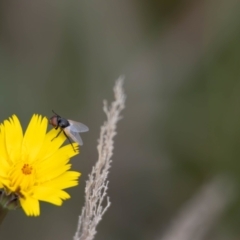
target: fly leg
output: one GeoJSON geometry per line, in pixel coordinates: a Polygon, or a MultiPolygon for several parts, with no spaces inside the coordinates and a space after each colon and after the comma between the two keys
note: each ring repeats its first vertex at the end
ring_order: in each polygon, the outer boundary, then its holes
{"type": "MultiPolygon", "coordinates": [[[[58,133],[51,141],[52,141],[60,135],[63,130],[62,128],[58,133]]],[[[56,129],[59,127],[55,128],[56,129]]]]}
{"type": "Polygon", "coordinates": [[[66,138],[67,138],[71,145],[75,153],[77,151],[75,150],[71,140],[70,139],[64,131],[63,132],[64,134],[66,138]]]}

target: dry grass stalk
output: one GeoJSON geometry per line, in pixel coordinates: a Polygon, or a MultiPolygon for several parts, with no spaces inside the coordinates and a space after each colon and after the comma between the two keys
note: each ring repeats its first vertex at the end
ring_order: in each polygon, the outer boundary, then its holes
{"type": "Polygon", "coordinates": [[[114,89],[115,101],[112,102],[110,106],[108,106],[107,101],[104,101],[103,111],[106,113],[107,119],[101,128],[99,143],[97,147],[98,153],[98,160],[93,168],[88,180],[86,183],[85,194],[85,204],[79,217],[78,225],[77,230],[73,239],[76,240],[92,240],[96,233],[96,228],[102,217],[110,205],[109,197],[107,197],[108,182],[107,178],[111,162],[111,158],[113,154],[114,143],[113,139],[116,134],[116,128],[117,122],[121,119],[120,112],[124,109],[126,96],[125,96],[123,88],[123,77],[120,77],[116,82],[114,89]]]}
{"type": "Polygon", "coordinates": [[[233,199],[234,197],[234,187],[233,183],[229,180],[222,177],[217,177],[204,186],[202,188],[182,209],[180,213],[174,220],[172,224],[163,237],[157,238],[163,240],[204,240],[208,232],[219,219],[221,215],[233,199]]]}

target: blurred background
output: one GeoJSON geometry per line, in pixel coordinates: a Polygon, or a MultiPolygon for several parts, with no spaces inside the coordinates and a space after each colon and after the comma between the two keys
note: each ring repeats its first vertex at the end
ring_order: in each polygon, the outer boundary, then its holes
{"type": "Polygon", "coordinates": [[[110,172],[109,196],[112,204],[98,227],[97,240],[116,240],[129,239],[148,240],[152,239],[185,240],[191,239],[234,240],[240,239],[240,91],[240,2],[236,0],[210,0],[206,1],[188,0],[117,0],[113,1],[107,0],[39,0],[0,1],[0,122],[14,113],[18,115],[25,128],[34,112],[50,117],[53,109],[62,116],[82,122],[90,127],[90,132],[82,135],[84,143],[80,155],[72,160],[74,168],[82,173],[80,186],[68,190],[72,197],[60,207],[41,203],[41,216],[37,218],[26,217],[21,210],[10,212],[0,228],[0,239],[6,240],[10,239],[59,240],[72,239],[76,229],[78,216],[84,203],[84,192],[85,182],[97,158],[96,148],[100,127],[105,119],[102,109],[102,99],[113,100],[112,89],[116,80],[121,74],[125,75],[125,89],[127,96],[126,108],[123,113],[124,118],[119,122],[112,165],[110,172]]]}

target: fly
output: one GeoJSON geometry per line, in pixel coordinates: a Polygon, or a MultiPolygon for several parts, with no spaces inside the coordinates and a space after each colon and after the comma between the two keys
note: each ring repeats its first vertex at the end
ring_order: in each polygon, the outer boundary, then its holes
{"type": "Polygon", "coordinates": [[[60,135],[60,134],[62,131],[73,147],[71,140],[77,143],[82,146],[83,144],[83,142],[79,134],[80,133],[89,131],[89,128],[85,125],[79,122],[63,118],[52,110],[52,112],[56,115],[52,116],[49,120],[49,123],[57,130],[59,127],[60,129],[60,130],[56,136],[52,140],[56,138],[60,135]]]}

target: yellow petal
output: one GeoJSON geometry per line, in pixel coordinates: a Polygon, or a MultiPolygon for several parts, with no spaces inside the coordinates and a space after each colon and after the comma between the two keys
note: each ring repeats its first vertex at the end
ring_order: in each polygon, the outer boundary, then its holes
{"type": "Polygon", "coordinates": [[[59,149],[66,139],[66,138],[63,132],[57,137],[56,137],[60,130],[60,129],[57,130],[53,128],[46,134],[42,148],[38,155],[38,158],[43,160],[49,157],[55,153],[59,149]]]}
{"type": "Polygon", "coordinates": [[[78,180],[81,175],[81,173],[73,171],[68,171],[66,172],[57,178],[56,178],[51,181],[42,184],[45,186],[45,185],[49,187],[55,188],[64,189],[78,185],[78,180]]]}
{"type": "Polygon", "coordinates": [[[26,214],[26,215],[31,216],[36,216],[40,215],[40,211],[39,202],[38,200],[30,196],[28,196],[24,198],[20,198],[20,203],[22,207],[26,214]]]}
{"type": "Polygon", "coordinates": [[[36,168],[38,169],[38,173],[41,175],[47,175],[43,172],[46,171],[53,171],[56,169],[65,165],[69,162],[70,158],[78,154],[78,152],[77,148],[78,144],[74,143],[72,148],[72,146],[70,144],[65,146],[61,148],[51,156],[48,158],[39,160],[36,164],[36,168]],[[76,150],[74,152],[73,148],[73,146],[76,150]]]}
{"type": "Polygon", "coordinates": [[[71,168],[71,164],[67,164],[67,165],[60,167],[56,169],[45,169],[42,171],[41,172],[38,168],[37,177],[37,181],[42,183],[48,181],[49,181],[58,177],[67,171],[71,168]]]}
{"type": "Polygon", "coordinates": [[[5,143],[9,158],[13,163],[17,161],[19,159],[20,155],[23,137],[22,128],[20,123],[16,115],[13,115],[9,120],[5,120],[4,122],[5,142],[5,143]]]}
{"type": "Polygon", "coordinates": [[[37,115],[33,115],[33,116],[29,124],[23,139],[22,153],[25,158],[28,158],[31,162],[35,160],[36,157],[40,151],[44,141],[46,133],[47,125],[47,118],[37,115]]]}
{"type": "Polygon", "coordinates": [[[64,191],[46,186],[38,186],[34,191],[34,197],[42,201],[49,202],[56,205],[60,206],[62,204],[62,200],[65,200],[70,198],[70,195],[64,191]]]}
{"type": "Polygon", "coordinates": [[[11,162],[9,158],[6,146],[5,139],[5,129],[3,124],[1,124],[0,127],[0,165],[1,163],[0,168],[3,166],[10,166],[11,162]]]}

